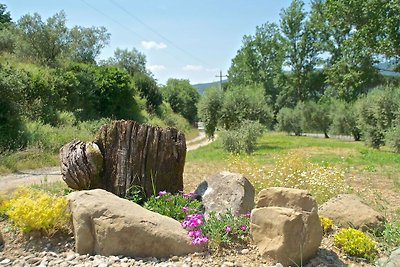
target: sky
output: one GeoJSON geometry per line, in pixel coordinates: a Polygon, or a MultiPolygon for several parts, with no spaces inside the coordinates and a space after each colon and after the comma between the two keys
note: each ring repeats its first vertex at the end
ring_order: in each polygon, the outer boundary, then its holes
{"type": "Polygon", "coordinates": [[[72,27],[77,25],[86,27],[97,26],[105,26],[111,35],[109,45],[103,49],[102,53],[98,59],[105,59],[112,57],[116,48],[129,49],[135,48],[146,56],[148,68],[160,84],[165,84],[168,78],[189,79],[192,84],[219,81],[218,75],[222,70],[222,75],[226,75],[232,60],[242,43],[243,35],[253,35],[257,26],[269,22],[279,23],[279,15],[282,9],[290,5],[291,0],[121,0],[66,0],[62,1],[48,0],[0,0],[0,2],[6,4],[7,8],[15,22],[23,15],[37,13],[41,15],[43,21],[63,9],[66,14],[68,27],[72,27]]]}

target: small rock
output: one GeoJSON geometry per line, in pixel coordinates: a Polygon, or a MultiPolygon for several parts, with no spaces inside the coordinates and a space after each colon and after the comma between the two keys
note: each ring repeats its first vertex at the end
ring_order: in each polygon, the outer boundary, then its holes
{"type": "Polygon", "coordinates": [[[249,249],[242,249],[241,252],[241,254],[245,255],[249,253],[249,249]]]}
{"type": "Polygon", "coordinates": [[[225,261],[227,262],[223,262],[222,266],[225,267],[231,267],[235,266],[235,264],[231,262],[225,261]]]}
{"type": "Polygon", "coordinates": [[[0,264],[6,265],[4,264],[7,264],[11,262],[11,260],[7,258],[3,260],[0,262],[0,264]]]}
{"type": "Polygon", "coordinates": [[[74,254],[69,254],[65,259],[65,261],[71,261],[75,259],[76,257],[76,255],[74,254]]]}
{"type": "Polygon", "coordinates": [[[175,261],[173,262],[179,261],[179,257],[177,256],[172,256],[171,259],[171,261],[175,261]]]}

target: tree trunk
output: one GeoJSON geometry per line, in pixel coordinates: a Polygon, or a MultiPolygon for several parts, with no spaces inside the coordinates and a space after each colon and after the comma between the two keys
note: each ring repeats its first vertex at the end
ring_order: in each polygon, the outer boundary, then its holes
{"type": "Polygon", "coordinates": [[[185,135],[173,128],[164,129],[131,121],[115,121],[108,125],[102,126],[96,139],[94,142],[98,147],[103,158],[102,163],[102,171],[100,177],[97,181],[89,182],[87,180],[93,179],[93,175],[84,175],[85,165],[80,162],[78,156],[72,156],[68,153],[77,154],[77,152],[69,150],[61,149],[60,153],[61,161],[64,162],[66,158],[70,158],[76,164],[68,164],[69,168],[65,167],[69,171],[62,171],[63,176],[76,169],[81,170],[71,179],[63,179],[75,181],[66,184],[79,184],[89,188],[72,188],[79,189],[102,188],[115,194],[122,197],[126,197],[129,190],[133,185],[142,187],[147,197],[161,190],[165,190],[169,192],[174,193],[183,190],[183,174],[186,151],[185,135]],[[77,183],[76,180],[83,180],[84,182],[77,183]]]}

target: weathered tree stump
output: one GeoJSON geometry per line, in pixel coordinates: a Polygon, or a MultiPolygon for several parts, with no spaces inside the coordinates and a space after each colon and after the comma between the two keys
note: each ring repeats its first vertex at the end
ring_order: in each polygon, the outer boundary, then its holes
{"type": "Polygon", "coordinates": [[[96,139],[91,146],[97,145],[102,157],[102,166],[97,165],[94,169],[90,163],[94,162],[98,163],[98,158],[93,159],[93,154],[86,153],[93,150],[84,149],[89,145],[79,141],[74,141],[64,146],[60,151],[61,169],[64,181],[73,189],[87,189],[102,188],[124,198],[133,185],[142,186],[147,197],[161,190],[175,193],[183,189],[183,174],[186,151],[185,135],[173,128],[164,129],[131,121],[115,121],[110,124],[102,126],[96,139]]]}

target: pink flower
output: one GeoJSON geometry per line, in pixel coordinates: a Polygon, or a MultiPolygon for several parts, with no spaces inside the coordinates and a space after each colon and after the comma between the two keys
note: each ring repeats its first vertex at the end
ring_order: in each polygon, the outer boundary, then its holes
{"type": "Polygon", "coordinates": [[[185,206],[181,208],[182,211],[186,213],[187,212],[189,211],[189,208],[185,206]]]}
{"type": "Polygon", "coordinates": [[[251,217],[251,213],[249,212],[243,215],[243,216],[247,218],[250,218],[251,217]]]}
{"type": "Polygon", "coordinates": [[[168,198],[164,201],[169,202],[173,201],[172,200],[172,198],[168,198]]]}
{"type": "Polygon", "coordinates": [[[167,194],[167,192],[165,191],[159,191],[158,194],[158,196],[163,196],[167,194]]]}
{"type": "Polygon", "coordinates": [[[247,230],[247,226],[246,225],[242,225],[238,228],[240,228],[240,230],[245,231],[247,230]]]}
{"type": "Polygon", "coordinates": [[[194,192],[188,192],[190,193],[185,193],[184,192],[183,197],[187,198],[196,196],[196,193],[194,192]]]}
{"type": "Polygon", "coordinates": [[[226,233],[231,232],[232,229],[231,226],[226,226],[225,228],[225,232],[228,232],[226,233]]]}

